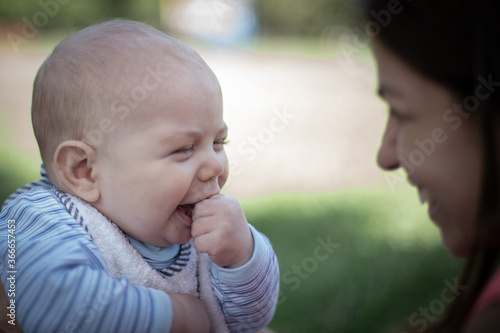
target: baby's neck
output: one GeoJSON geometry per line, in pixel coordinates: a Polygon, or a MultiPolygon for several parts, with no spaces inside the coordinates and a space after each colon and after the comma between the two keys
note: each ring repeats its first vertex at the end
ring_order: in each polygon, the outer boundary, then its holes
{"type": "Polygon", "coordinates": [[[169,260],[173,258],[177,255],[179,251],[180,245],[176,244],[166,247],[160,247],[149,244],[138,240],[128,235],[126,235],[134,249],[143,257],[156,261],[160,262],[164,262],[169,260]]]}

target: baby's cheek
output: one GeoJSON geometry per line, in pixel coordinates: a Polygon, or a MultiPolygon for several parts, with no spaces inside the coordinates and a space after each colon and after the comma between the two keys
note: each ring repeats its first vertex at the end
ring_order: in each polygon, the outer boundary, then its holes
{"type": "Polygon", "coordinates": [[[223,174],[218,177],[218,183],[220,188],[222,188],[225,184],[227,181],[229,174],[229,165],[228,161],[227,156],[224,151],[224,162],[223,160],[224,166],[224,170],[223,174]]]}
{"type": "Polygon", "coordinates": [[[218,177],[218,183],[220,188],[223,188],[228,178],[228,172],[227,167],[224,172],[221,176],[218,177]]]}

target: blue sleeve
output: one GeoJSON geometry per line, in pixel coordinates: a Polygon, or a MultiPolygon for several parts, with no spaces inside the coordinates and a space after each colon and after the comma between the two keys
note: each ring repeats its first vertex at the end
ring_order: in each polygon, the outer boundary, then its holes
{"type": "Polygon", "coordinates": [[[222,306],[222,310],[225,316],[226,322],[231,332],[253,332],[266,326],[272,320],[277,304],[279,288],[279,269],[277,260],[269,240],[263,235],[250,226],[254,242],[254,250],[252,258],[243,266],[233,269],[223,268],[212,263],[211,270],[211,276],[215,292],[222,306]]]}
{"type": "Polygon", "coordinates": [[[49,191],[42,189],[35,189],[18,197],[0,213],[0,275],[10,301],[14,299],[16,320],[26,332],[168,332],[171,326],[172,312],[170,298],[164,292],[140,286],[130,284],[126,278],[117,279],[108,274],[105,262],[90,238],[49,191]],[[13,260],[12,244],[16,244],[13,260]],[[7,243],[10,235],[11,244],[7,243]],[[9,257],[9,244],[11,252],[9,257]]]}

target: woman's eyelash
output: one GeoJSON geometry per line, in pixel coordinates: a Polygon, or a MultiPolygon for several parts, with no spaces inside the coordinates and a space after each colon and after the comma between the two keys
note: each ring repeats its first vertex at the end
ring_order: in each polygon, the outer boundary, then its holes
{"type": "Polygon", "coordinates": [[[396,119],[400,119],[400,120],[404,118],[405,118],[405,116],[393,108],[390,108],[389,110],[389,114],[396,118],[396,119]]]}

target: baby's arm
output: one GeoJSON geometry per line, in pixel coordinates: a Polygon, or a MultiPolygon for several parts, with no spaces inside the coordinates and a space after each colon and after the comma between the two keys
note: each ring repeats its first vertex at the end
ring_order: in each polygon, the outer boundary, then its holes
{"type": "Polygon", "coordinates": [[[279,288],[279,273],[278,262],[268,239],[250,226],[255,242],[255,248],[251,260],[241,267],[234,269],[228,269],[213,264],[211,268],[211,277],[215,292],[222,306],[228,327],[235,332],[252,332],[267,326],[272,319],[277,305],[279,288]]]}
{"type": "MultiPolygon", "coordinates": [[[[212,253],[211,257],[213,264],[211,268],[211,275],[216,294],[221,304],[227,324],[231,331],[245,332],[254,331],[266,326],[273,317],[277,302],[279,286],[279,270],[276,257],[271,245],[266,237],[261,234],[248,224],[241,208],[235,200],[227,196],[222,196],[214,203],[210,198],[197,204],[195,211],[193,226],[193,236],[197,235],[196,230],[197,217],[204,216],[213,229],[221,228],[232,224],[235,236],[217,240],[226,245],[226,250],[244,254],[246,259],[242,260],[235,259],[240,265],[228,265],[229,261],[224,261],[220,258],[229,258],[222,253],[212,253]],[[240,241],[241,234],[246,238],[246,231],[250,235],[252,247],[249,253],[241,250],[245,248],[244,242],[240,241]],[[230,207],[220,208],[225,202],[230,207]]],[[[198,247],[195,236],[195,244],[198,250],[202,252],[198,247]]],[[[215,244],[213,248],[219,248],[215,244]]]]}
{"type": "Polygon", "coordinates": [[[194,297],[176,294],[170,297],[162,291],[131,284],[126,278],[117,279],[109,275],[104,261],[97,249],[80,226],[66,214],[58,214],[65,209],[54,205],[51,193],[32,192],[20,198],[23,203],[16,207],[12,204],[0,213],[0,239],[6,239],[9,233],[8,220],[15,220],[15,262],[10,262],[7,242],[0,242],[0,274],[4,286],[15,285],[15,294],[11,294],[15,302],[16,320],[26,332],[168,332],[208,332],[209,322],[202,303],[194,297]],[[34,208],[32,203],[37,202],[39,207],[49,207],[47,211],[40,212],[40,208],[34,208]],[[9,264],[13,265],[15,273],[10,272],[9,264]],[[187,313],[192,313],[196,315],[188,318],[187,313]]]}

